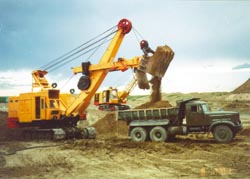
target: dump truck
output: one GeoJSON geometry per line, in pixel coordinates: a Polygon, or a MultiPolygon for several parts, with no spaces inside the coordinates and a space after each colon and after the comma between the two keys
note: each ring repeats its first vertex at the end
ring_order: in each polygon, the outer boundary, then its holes
{"type": "Polygon", "coordinates": [[[233,140],[236,135],[242,128],[239,112],[221,111],[210,111],[207,103],[196,98],[191,99],[177,101],[176,107],[167,108],[147,109],[137,109],[121,111],[117,111],[117,120],[121,120],[125,121],[129,127],[129,131],[128,133],[132,140],[138,142],[142,142],[147,140],[163,142],[169,139],[173,139],[176,135],[186,135],[192,133],[207,133],[212,132],[213,135],[216,141],[220,143],[227,143],[233,140]]]}

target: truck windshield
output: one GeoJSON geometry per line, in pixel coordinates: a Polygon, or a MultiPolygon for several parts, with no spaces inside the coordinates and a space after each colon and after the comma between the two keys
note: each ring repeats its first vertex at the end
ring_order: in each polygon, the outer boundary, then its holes
{"type": "Polygon", "coordinates": [[[209,110],[209,108],[207,104],[202,104],[201,107],[202,105],[203,112],[208,112],[209,110]]]}

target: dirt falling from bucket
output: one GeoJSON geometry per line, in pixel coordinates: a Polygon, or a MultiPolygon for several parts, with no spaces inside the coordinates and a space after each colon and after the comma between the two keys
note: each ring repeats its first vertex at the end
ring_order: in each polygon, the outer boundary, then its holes
{"type": "Polygon", "coordinates": [[[150,82],[152,85],[151,101],[149,102],[154,103],[160,101],[161,101],[161,78],[157,77],[153,77],[150,81],[150,82]]]}

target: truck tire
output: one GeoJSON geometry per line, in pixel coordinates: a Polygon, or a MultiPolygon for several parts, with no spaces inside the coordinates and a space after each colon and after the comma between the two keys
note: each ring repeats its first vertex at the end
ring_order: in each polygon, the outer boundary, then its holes
{"type": "Polygon", "coordinates": [[[150,133],[150,137],[151,141],[162,142],[166,141],[168,136],[167,133],[167,132],[163,127],[159,126],[156,127],[152,128],[154,129],[151,129],[150,133]]]}
{"type": "Polygon", "coordinates": [[[222,143],[230,143],[228,142],[232,141],[233,137],[233,132],[231,128],[225,125],[219,125],[215,127],[213,131],[213,135],[217,142],[222,143]]]}
{"type": "Polygon", "coordinates": [[[132,129],[130,136],[131,136],[132,141],[139,142],[144,142],[147,138],[147,133],[145,129],[141,127],[134,127],[136,128],[132,129]]]}

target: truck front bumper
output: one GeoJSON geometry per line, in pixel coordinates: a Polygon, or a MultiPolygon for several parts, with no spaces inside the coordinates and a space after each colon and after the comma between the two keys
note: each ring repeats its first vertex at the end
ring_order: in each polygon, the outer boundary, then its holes
{"type": "Polygon", "coordinates": [[[235,132],[237,133],[243,129],[243,127],[241,123],[240,123],[234,127],[235,132]]]}

